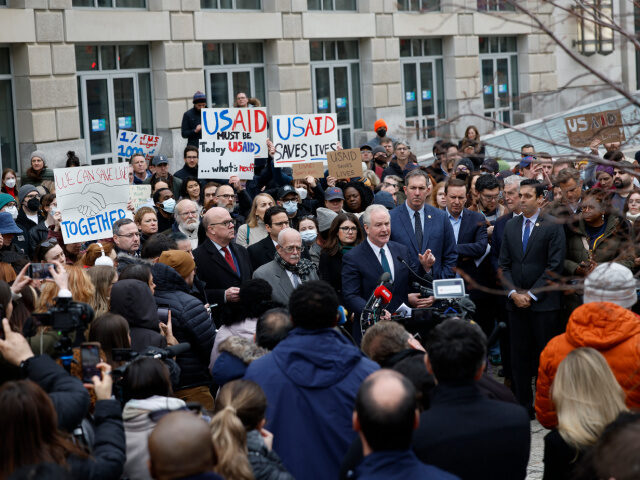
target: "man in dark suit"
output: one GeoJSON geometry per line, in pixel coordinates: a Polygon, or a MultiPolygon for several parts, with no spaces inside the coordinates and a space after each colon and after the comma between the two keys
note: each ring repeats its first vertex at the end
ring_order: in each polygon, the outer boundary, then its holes
{"type": "Polygon", "coordinates": [[[413,449],[419,459],[456,475],[462,479],[487,480],[522,480],[526,477],[530,446],[530,425],[526,411],[521,406],[487,398],[478,389],[477,380],[481,378],[486,365],[486,337],[478,326],[459,319],[448,319],[433,329],[425,358],[427,370],[434,375],[437,384],[432,392],[430,408],[421,414],[419,426],[413,437],[413,449]]]}
{"type": "Polygon", "coordinates": [[[211,304],[218,304],[218,308],[214,310],[214,322],[219,326],[223,317],[229,323],[242,320],[242,309],[239,303],[239,288],[242,283],[252,278],[252,270],[248,252],[242,247],[232,241],[235,236],[233,220],[230,214],[226,209],[218,207],[212,207],[206,213],[202,220],[207,238],[193,253],[199,278],[205,283],[205,292],[207,301],[211,304]]]}
{"type": "Polygon", "coordinates": [[[537,181],[528,179],[521,182],[519,192],[522,215],[513,218],[506,224],[501,247],[499,264],[502,271],[502,283],[508,297],[507,306],[510,328],[512,370],[515,394],[519,402],[529,410],[531,416],[533,412],[531,380],[537,371],[539,356],[548,341],[561,332],[559,317],[562,295],[561,290],[546,290],[550,283],[557,281],[562,273],[566,247],[563,226],[553,217],[539,213],[544,199],[544,186],[537,181]]]}
{"type": "MultiPolygon", "coordinates": [[[[391,287],[392,298],[383,315],[382,319],[391,319],[391,314],[404,304],[404,310],[408,315],[410,308],[426,308],[434,302],[433,297],[422,298],[419,293],[409,293],[412,280],[409,275],[409,270],[397,257],[403,258],[415,271],[418,267],[407,248],[403,245],[389,240],[391,231],[389,211],[384,206],[375,204],[368,207],[361,218],[367,235],[366,240],[343,256],[342,277],[342,290],[347,310],[356,314],[353,329],[354,338],[359,342],[361,338],[359,319],[368,299],[379,284],[379,279],[384,272],[390,273],[393,283],[391,287]]],[[[428,251],[417,257],[425,270],[429,271],[435,261],[434,256],[428,251]]]]}
{"type": "Polygon", "coordinates": [[[266,210],[264,216],[265,228],[269,235],[260,241],[248,247],[248,252],[251,260],[251,264],[254,271],[260,267],[274,260],[276,253],[276,247],[279,233],[290,226],[290,220],[285,209],[281,206],[273,206],[266,210]]]}
{"type": "MultiPolygon", "coordinates": [[[[455,275],[453,270],[456,265],[457,257],[455,249],[456,243],[452,228],[444,212],[425,203],[432,188],[429,177],[422,170],[416,169],[406,174],[404,190],[407,198],[406,203],[397,207],[391,211],[391,240],[402,244],[408,248],[411,260],[417,265],[419,264],[419,255],[427,251],[435,257],[435,262],[428,272],[432,274],[434,279],[451,278],[455,275]]],[[[419,266],[418,274],[422,275],[426,272],[423,267],[419,266]]]]}

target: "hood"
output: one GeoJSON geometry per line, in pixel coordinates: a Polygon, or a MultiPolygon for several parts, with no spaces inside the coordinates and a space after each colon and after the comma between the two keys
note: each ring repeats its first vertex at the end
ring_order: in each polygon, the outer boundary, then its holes
{"type": "Polygon", "coordinates": [[[253,361],[263,356],[269,351],[261,347],[260,347],[251,341],[249,339],[237,336],[231,336],[219,344],[219,352],[227,352],[241,360],[244,364],[248,365],[253,361]]]}
{"type": "Polygon", "coordinates": [[[576,347],[587,346],[600,350],[607,350],[625,341],[631,337],[640,333],[640,317],[631,311],[611,302],[592,302],[583,305],[574,310],[569,319],[566,331],[566,337],[569,342],[576,347]]]}
{"type": "Polygon", "coordinates": [[[142,416],[146,417],[148,413],[161,410],[177,410],[186,408],[186,403],[182,400],[177,398],[160,396],[155,395],[144,399],[133,399],[128,401],[124,406],[122,416],[124,421],[128,421],[136,417],[142,416]]]}
{"type": "Polygon", "coordinates": [[[156,291],[175,291],[177,290],[189,293],[191,289],[186,283],[184,279],[180,276],[176,270],[169,266],[161,263],[155,263],[152,267],[153,280],[156,286],[156,291]]]}
{"type": "Polygon", "coordinates": [[[311,330],[296,328],[291,331],[287,337],[276,346],[272,353],[275,362],[285,375],[294,383],[302,387],[325,388],[337,384],[345,378],[365,356],[349,342],[344,336],[333,329],[323,329],[311,330]]]}
{"type": "Polygon", "coordinates": [[[148,285],[140,280],[127,279],[118,281],[113,285],[111,295],[111,304],[110,311],[124,317],[128,322],[131,327],[137,327],[151,329],[159,332],[157,306],[150,289],[148,285]]]}

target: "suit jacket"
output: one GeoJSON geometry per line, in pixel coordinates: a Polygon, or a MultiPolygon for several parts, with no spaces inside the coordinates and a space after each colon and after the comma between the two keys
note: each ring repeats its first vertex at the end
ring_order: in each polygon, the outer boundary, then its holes
{"type": "Polygon", "coordinates": [[[253,269],[255,271],[260,267],[274,260],[276,252],[276,248],[271,238],[268,234],[267,237],[256,243],[248,247],[248,251],[253,269]]]}
{"type": "Polygon", "coordinates": [[[219,327],[222,317],[234,319],[232,323],[242,320],[242,308],[239,302],[225,303],[224,298],[224,291],[231,287],[239,287],[244,282],[252,278],[253,271],[248,253],[245,248],[233,243],[229,243],[229,248],[236,259],[240,270],[239,274],[234,271],[219,252],[211,240],[207,238],[200,246],[193,251],[194,259],[198,270],[198,276],[205,284],[206,300],[212,304],[216,303],[220,306],[214,310],[214,320],[219,327]]]}
{"type": "Polygon", "coordinates": [[[453,269],[456,265],[457,260],[455,236],[447,216],[444,212],[425,203],[424,210],[423,241],[421,247],[416,244],[415,232],[406,205],[402,204],[390,211],[391,223],[391,240],[402,244],[409,249],[409,258],[419,267],[418,272],[421,276],[425,272],[419,262],[418,255],[423,253],[430,248],[436,260],[431,269],[431,273],[434,279],[451,278],[455,275],[453,269]]]}
{"type": "MultiPolygon", "coordinates": [[[[525,253],[522,247],[522,235],[523,215],[514,217],[506,224],[501,247],[499,264],[502,271],[502,281],[504,288],[508,291],[514,289],[522,291],[531,291],[538,299],[531,302],[531,311],[541,312],[559,310],[561,306],[561,299],[562,295],[560,291],[540,291],[539,289],[547,286],[552,281],[556,281],[562,274],[566,249],[565,236],[563,226],[557,222],[555,218],[541,213],[531,231],[525,253]]],[[[516,308],[511,299],[507,303],[507,309],[512,310],[516,308]]]]}
{"type": "Polygon", "coordinates": [[[493,232],[490,243],[491,245],[491,261],[494,271],[497,272],[499,265],[500,252],[505,228],[508,221],[514,217],[514,212],[510,212],[498,218],[495,223],[493,232]]]}
{"type": "MultiPolygon", "coordinates": [[[[294,289],[288,274],[274,259],[263,265],[254,272],[253,278],[260,278],[265,280],[271,284],[272,288],[272,299],[286,306],[289,304],[289,298],[294,289]]],[[[319,280],[316,270],[312,269],[309,275],[301,279],[301,282],[319,280]]],[[[266,238],[271,241],[270,237],[266,238]]]]}
{"type": "Polygon", "coordinates": [[[464,208],[456,248],[456,252],[458,256],[457,267],[466,273],[474,277],[478,269],[475,264],[475,260],[479,259],[485,254],[488,242],[487,228],[484,216],[480,213],[465,209],[464,208]]]}

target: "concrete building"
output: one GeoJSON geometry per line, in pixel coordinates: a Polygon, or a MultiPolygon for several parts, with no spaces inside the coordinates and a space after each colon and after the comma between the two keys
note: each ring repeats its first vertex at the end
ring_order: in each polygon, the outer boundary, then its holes
{"type": "MultiPolygon", "coordinates": [[[[356,146],[371,136],[374,120],[384,118],[393,137],[406,137],[417,154],[429,151],[435,135],[459,138],[468,124],[477,124],[482,134],[494,128],[485,118],[493,118],[507,124],[523,122],[615,94],[593,75],[581,76],[581,66],[535,27],[527,14],[510,10],[506,0],[463,0],[455,4],[431,0],[0,0],[0,129],[2,166],[26,170],[30,153],[37,148],[45,152],[50,167],[64,166],[66,150],[74,150],[84,164],[118,161],[115,145],[118,128],[162,135],[164,152],[179,166],[185,141],[180,136],[181,118],[196,90],[206,91],[209,106],[229,106],[238,90],[259,98],[271,114],[337,112],[342,144],[356,146]]],[[[578,56],[616,82],[636,90],[636,57],[633,45],[617,37],[591,56],[578,56]]],[[[558,21],[564,13],[543,2],[524,1],[542,23],[552,29],[569,50],[577,53],[580,27],[576,20],[558,21]]],[[[632,3],[614,2],[613,15],[629,32],[634,32],[632,3]]]]}

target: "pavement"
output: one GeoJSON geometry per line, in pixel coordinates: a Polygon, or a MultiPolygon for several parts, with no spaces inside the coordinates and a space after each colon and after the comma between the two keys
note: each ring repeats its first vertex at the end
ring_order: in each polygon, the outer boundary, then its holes
{"type": "Polygon", "coordinates": [[[532,435],[531,440],[531,448],[528,467],[526,480],[540,480],[543,478],[544,466],[543,460],[544,446],[544,437],[548,431],[536,420],[531,420],[531,431],[532,435]]]}

